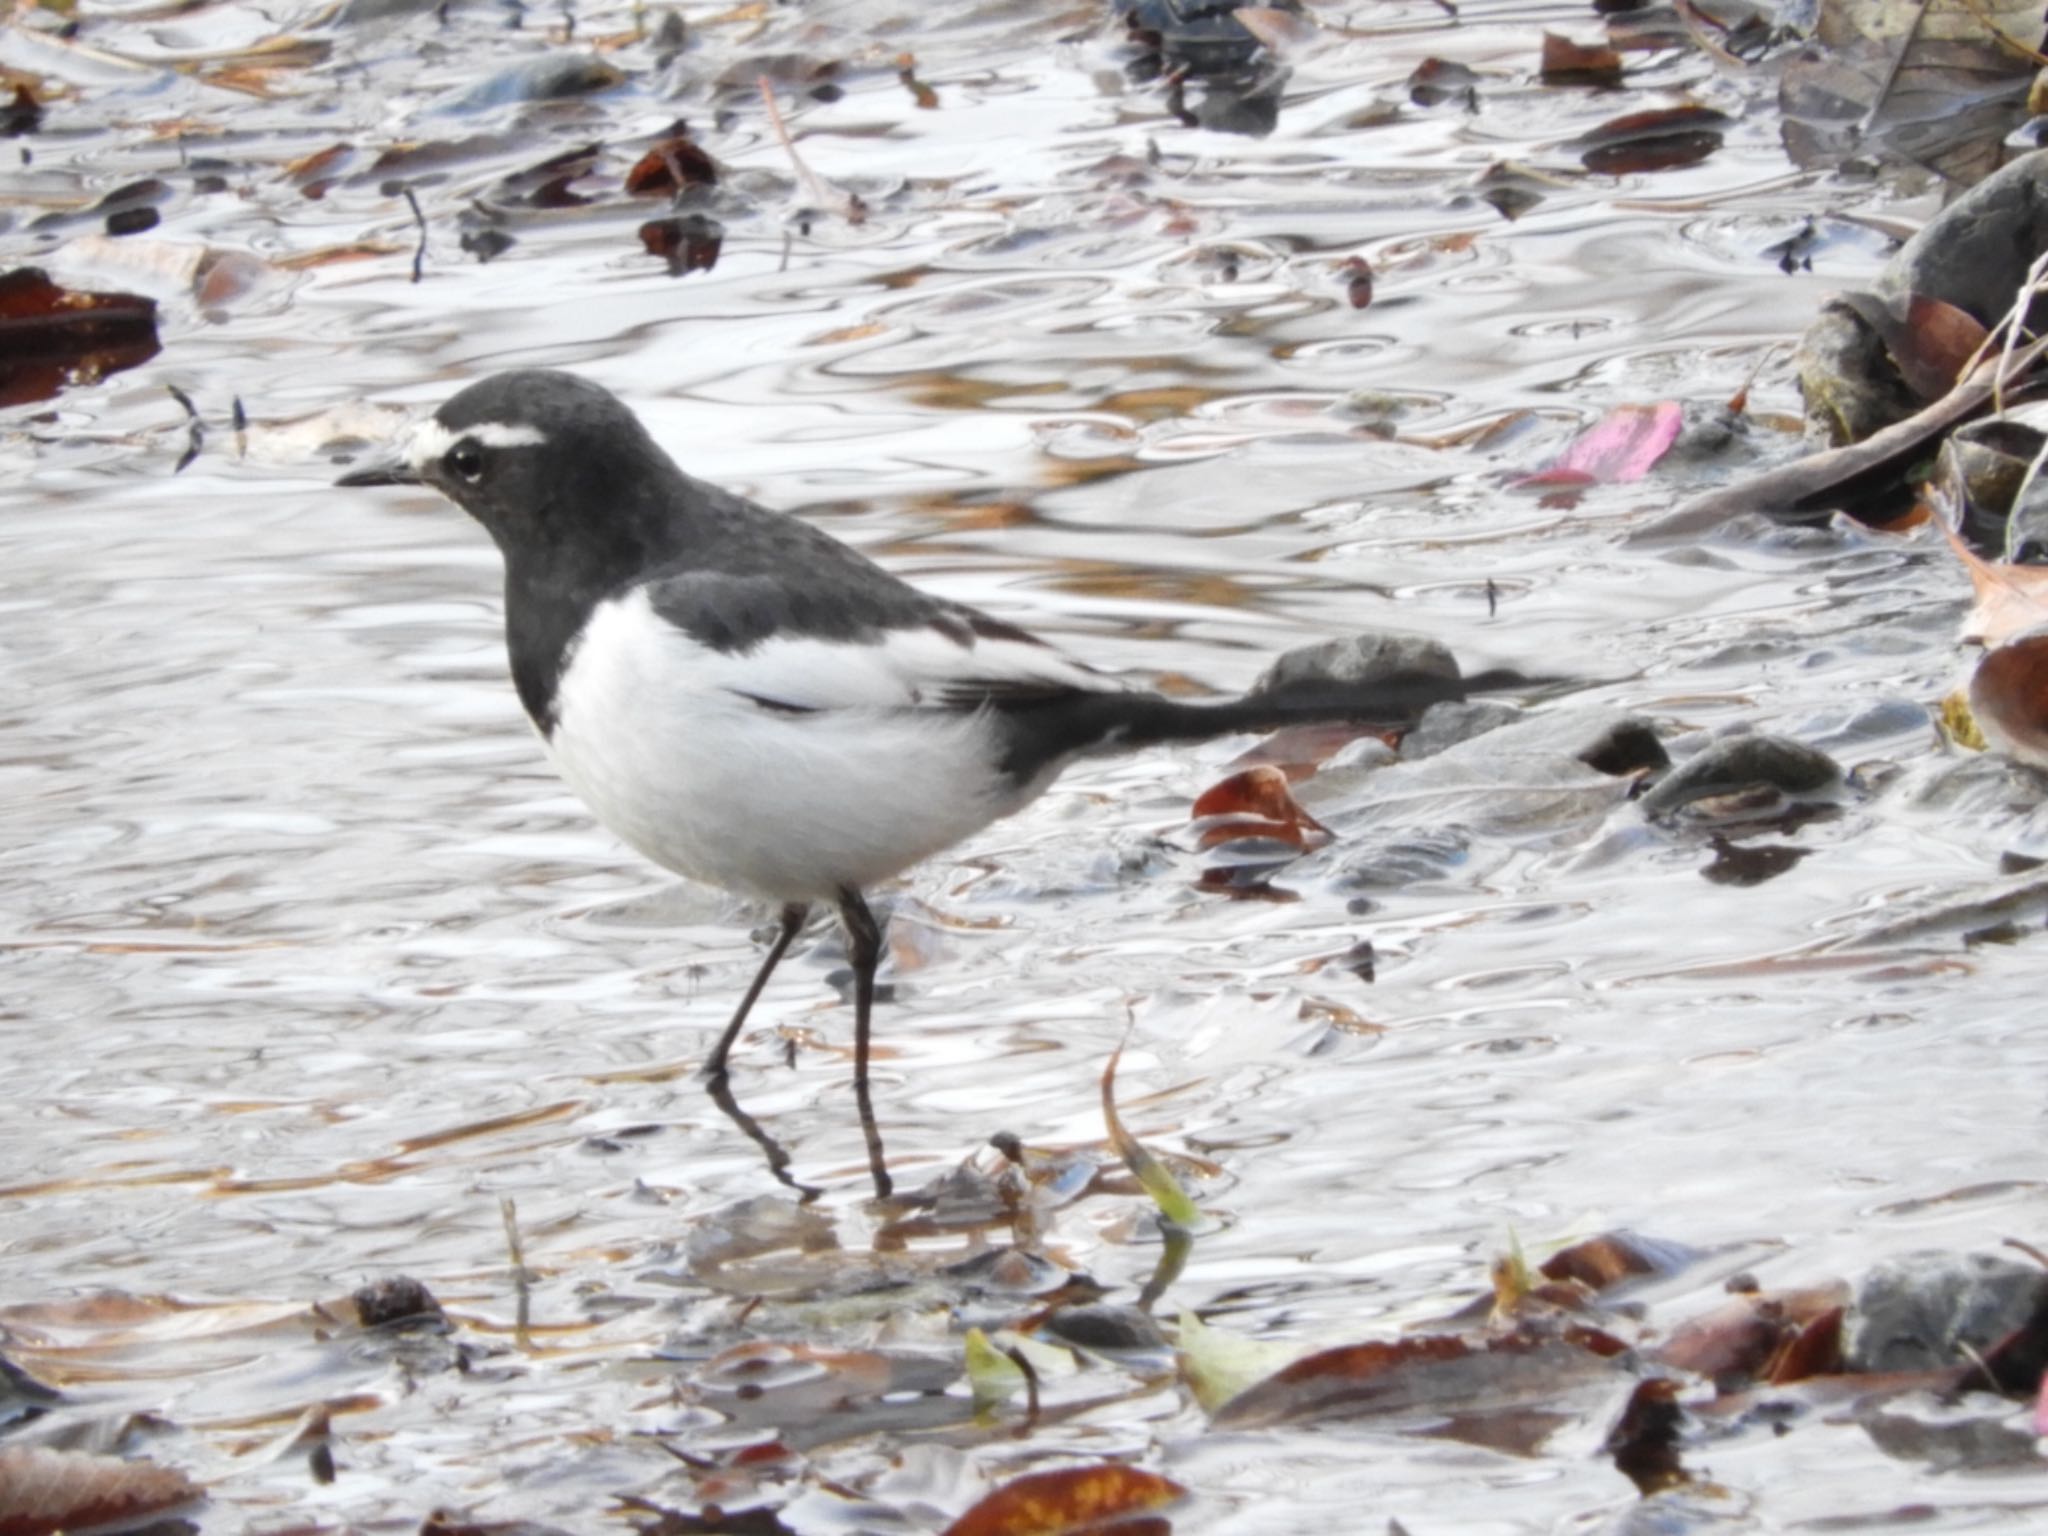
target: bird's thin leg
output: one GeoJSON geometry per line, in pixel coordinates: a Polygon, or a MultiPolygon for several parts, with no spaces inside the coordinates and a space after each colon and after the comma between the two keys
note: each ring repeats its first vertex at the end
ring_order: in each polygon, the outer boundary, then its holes
{"type": "Polygon", "coordinates": [[[714,1080],[721,1079],[726,1075],[728,1054],[754,1005],[774,970],[801,929],[808,915],[808,904],[791,902],[782,908],[779,930],[761,966],[740,1001],[728,1025],[703,1066],[703,1076],[714,1080]]]}
{"type": "Polygon", "coordinates": [[[855,984],[855,1053],[854,1084],[861,1127],[866,1143],[872,1179],[878,1200],[889,1197],[894,1186],[886,1169],[882,1144],[872,1107],[868,1077],[870,1046],[870,1027],[876,972],[881,953],[881,931],[859,891],[847,886],[839,892],[838,914],[846,935],[855,984]]]}
{"type": "Polygon", "coordinates": [[[804,1204],[815,1199],[824,1191],[796,1180],[789,1172],[790,1156],[780,1142],[762,1127],[756,1119],[739,1106],[732,1093],[727,1077],[723,1073],[706,1079],[706,1091],[716,1107],[745,1135],[757,1145],[767,1159],[769,1171],[776,1180],[798,1192],[804,1204]]]}

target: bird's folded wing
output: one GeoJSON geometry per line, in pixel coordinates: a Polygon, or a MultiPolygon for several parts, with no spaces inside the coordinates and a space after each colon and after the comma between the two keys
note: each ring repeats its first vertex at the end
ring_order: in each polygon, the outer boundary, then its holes
{"type": "Polygon", "coordinates": [[[696,685],[735,693],[772,709],[797,712],[853,708],[964,710],[1090,692],[1118,692],[1121,686],[1023,632],[957,605],[926,599],[909,612],[897,600],[864,614],[855,593],[808,593],[783,581],[700,572],[666,578],[648,592],[656,612],[697,644],[692,664],[696,685]]]}

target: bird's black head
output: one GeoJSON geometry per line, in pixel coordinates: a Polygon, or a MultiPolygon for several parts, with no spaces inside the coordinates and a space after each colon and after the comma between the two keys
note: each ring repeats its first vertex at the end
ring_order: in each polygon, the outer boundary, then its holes
{"type": "Polygon", "coordinates": [[[645,559],[677,471],[622,401],[597,384],[553,370],[523,370],[496,374],[460,391],[400,440],[395,457],[341,476],[343,486],[423,484],[438,490],[481,522],[514,566],[529,560],[586,565],[590,560],[645,559]]]}

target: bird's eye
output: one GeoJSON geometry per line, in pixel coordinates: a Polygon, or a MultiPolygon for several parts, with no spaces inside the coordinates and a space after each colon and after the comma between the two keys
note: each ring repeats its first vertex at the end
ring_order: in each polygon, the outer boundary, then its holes
{"type": "Polygon", "coordinates": [[[472,442],[464,441],[453,447],[447,457],[448,465],[459,478],[473,484],[481,478],[483,471],[483,455],[481,449],[472,442]]]}

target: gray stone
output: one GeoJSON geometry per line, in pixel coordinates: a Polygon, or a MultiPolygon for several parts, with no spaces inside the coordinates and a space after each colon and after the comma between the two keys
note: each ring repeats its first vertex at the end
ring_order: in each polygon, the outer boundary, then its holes
{"type": "Polygon", "coordinates": [[[1928,1251],[1899,1256],[1876,1265],[1861,1282],[1847,1322],[1844,1345],[1848,1369],[1858,1372],[1886,1372],[1934,1369],[1970,1363],[1968,1350],[1980,1355],[2025,1323],[2036,1308],[2048,1300],[2048,1270],[1993,1255],[1928,1251]]]}
{"type": "Polygon", "coordinates": [[[1348,688],[1418,677],[1453,680],[1461,676],[1457,661],[1448,648],[1433,639],[1384,631],[1364,631],[1352,636],[1291,649],[1276,659],[1251,687],[1254,694],[1275,692],[1316,685],[1339,684],[1348,688]]]}

